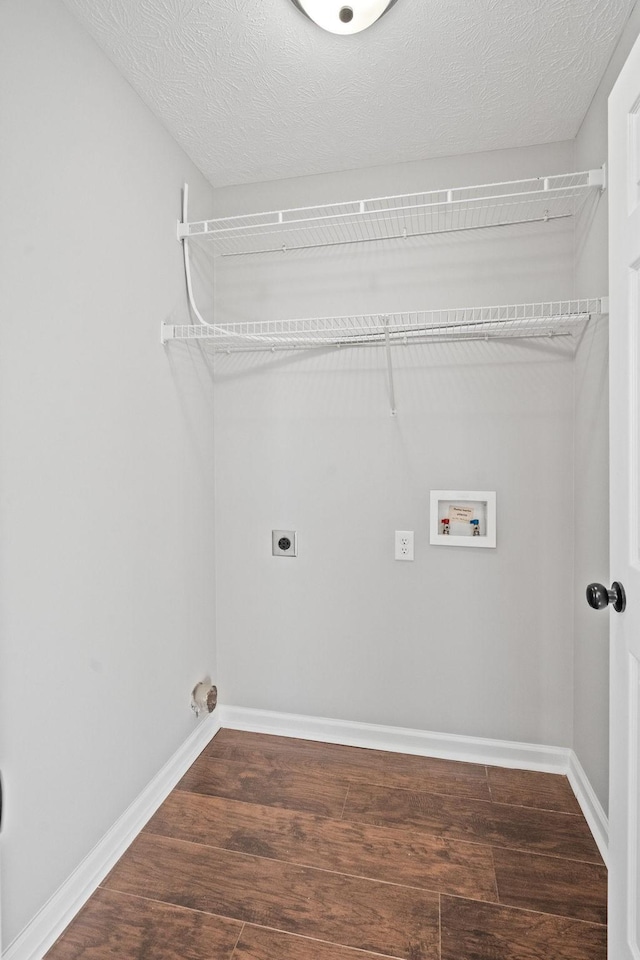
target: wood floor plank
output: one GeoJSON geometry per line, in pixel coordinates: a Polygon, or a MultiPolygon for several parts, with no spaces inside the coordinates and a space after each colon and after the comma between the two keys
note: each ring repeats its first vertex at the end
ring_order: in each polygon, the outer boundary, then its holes
{"type": "Polygon", "coordinates": [[[275,929],[409,960],[438,960],[439,928],[439,896],[424,891],[297,866],[144,833],[135,840],[105,881],[106,889],[136,894],[275,929]]]}
{"type": "Polygon", "coordinates": [[[332,781],[321,773],[299,773],[260,767],[249,767],[237,762],[220,759],[210,759],[202,754],[178,784],[178,789],[208,795],[217,796],[270,806],[275,806],[304,811],[330,817],[340,817],[348,787],[347,781],[332,781]]]}
{"type": "Polygon", "coordinates": [[[402,828],[390,828],[323,818],[307,814],[178,791],[174,791],[144,829],[157,834],[338,872],[486,900],[497,900],[493,857],[489,846],[435,838],[402,828]]]}
{"type": "Polygon", "coordinates": [[[603,924],[607,917],[607,872],[604,865],[579,862],[495,848],[494,856],[500,903],[603,924]]]}
{"type": "Polygon", "coordinates": [[[353,784],[350,788],[343,814],[344,819],[389,826],[403,824],[422,830],[432,835],[472,841],[598,863],[602,862],[599,852],[584,818],[551,811],[431,794],[381,788],[374,785],[353,784]]]}
{"type": "Polygon", "coordinates": [[[441,960],[606,960],[606,927],[599,925],[506,907],[443,896],[441,900],[441,960]]]}
{"type": "Polygon", "coordinates": [[[566,776],[550,773],[494,767],[488,767],[488,776],[491,798],[496,802],[534,807],[581,815],[581,809],[566,776]]]}
{"type": "Polygon", "coordinates": [[[216,735],[205,749],[205,753],[225,748],[230,751],[252,752],[258,756],[276,754],[282,756],[296,755],[321,762],[343,761],[354,767],[365,769],[387,769],[412,775],[417,770],[419,775],[453,774],[474,779],[486,780],[486,769],[484,765],[395,752],[263,734],[257,734],[223,728],[216,735]]]}
{"type": "Polygon", "coordinates": [[[145,960],[230,960],[242,928],[242,923],[163,903],[154,902],[101,889],[94,894],[71,924],[46,955],[46,960],[145,960]]]}
{"type": "Polygon", "coordinates": [[[480,799],[490,799],[486,770],[483,765],[330,744],[227,730],[221,730],[203,753],[210,758],[233,760],[249,766],[275,770],[315,773],[321,772],[335,780],[348,779],[355,782],[374,783],[391,787],[449,794],[480,799]]]}
{"type": "Polygon", "coordinates": [[[381,955],[340,946],[320,941],[303,938],[298,936],[246,925],[233,956],[233,960],[379,960],[381,955]]]}

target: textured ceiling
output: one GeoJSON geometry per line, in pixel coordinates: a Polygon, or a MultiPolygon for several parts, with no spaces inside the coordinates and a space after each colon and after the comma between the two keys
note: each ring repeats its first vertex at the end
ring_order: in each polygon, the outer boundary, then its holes
{"type": "Polygon", "coordinates": [[[323,32],[287,0],[64,0],[215,187],[565,139],[575,136],[634,0],[400,0],[377,24],[360,34],[344,37],[323,32]]]}

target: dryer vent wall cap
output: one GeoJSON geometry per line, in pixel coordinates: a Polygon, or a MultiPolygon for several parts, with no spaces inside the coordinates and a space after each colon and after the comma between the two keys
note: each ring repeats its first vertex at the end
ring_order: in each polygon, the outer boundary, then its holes
{"type": "Polygon", "coordinates": [[[216,706],[217,702],[217,687],[211,683],[208,678],[196,685],[192,693],[191,708],[197,717],[202,712],[212,713],[216,706]]]}

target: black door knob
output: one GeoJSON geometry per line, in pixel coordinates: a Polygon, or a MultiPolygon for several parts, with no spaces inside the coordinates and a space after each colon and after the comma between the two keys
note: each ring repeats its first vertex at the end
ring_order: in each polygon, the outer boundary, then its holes
{"type": "Polygon", "coordinates": [[[587,603],[594,609],[605,609],[610,603],[617,612],[623,612],[626,607],[626,595],[622,584],[616,581],[612,584],[611,589],[607,589],[604,585],[597,583],[593,583],[589,584],[586,590],[587,603]]]}

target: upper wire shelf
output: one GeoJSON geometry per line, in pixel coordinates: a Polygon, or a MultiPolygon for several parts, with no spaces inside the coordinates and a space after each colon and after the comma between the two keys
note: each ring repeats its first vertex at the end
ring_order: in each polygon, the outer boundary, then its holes
{"type": "Polygon", "coordinates": [[[223,256],[238,256],[385,240],[425,236],[491,227],[558,220],[575,216],[589,194],[606,187],[606,170],[602,168],[582,172],[472,186],[452,188],[419,193],[265,212],[178,224],[178,239],[202,239],[211,243],[216,254],[223,256]]]}
{"type": "Polygon", "coordinates": [[[209,340],[216,351],[231,353],[249,351],[272,351],[316,348],[445,342],[457,340],[486,340],[579,335],[589,317],[608,313],[608,298],[578,300],[381,314],[372,314],[298,319],[251,321],[225,324],[163,325],[162,340],[209,340]]]}

